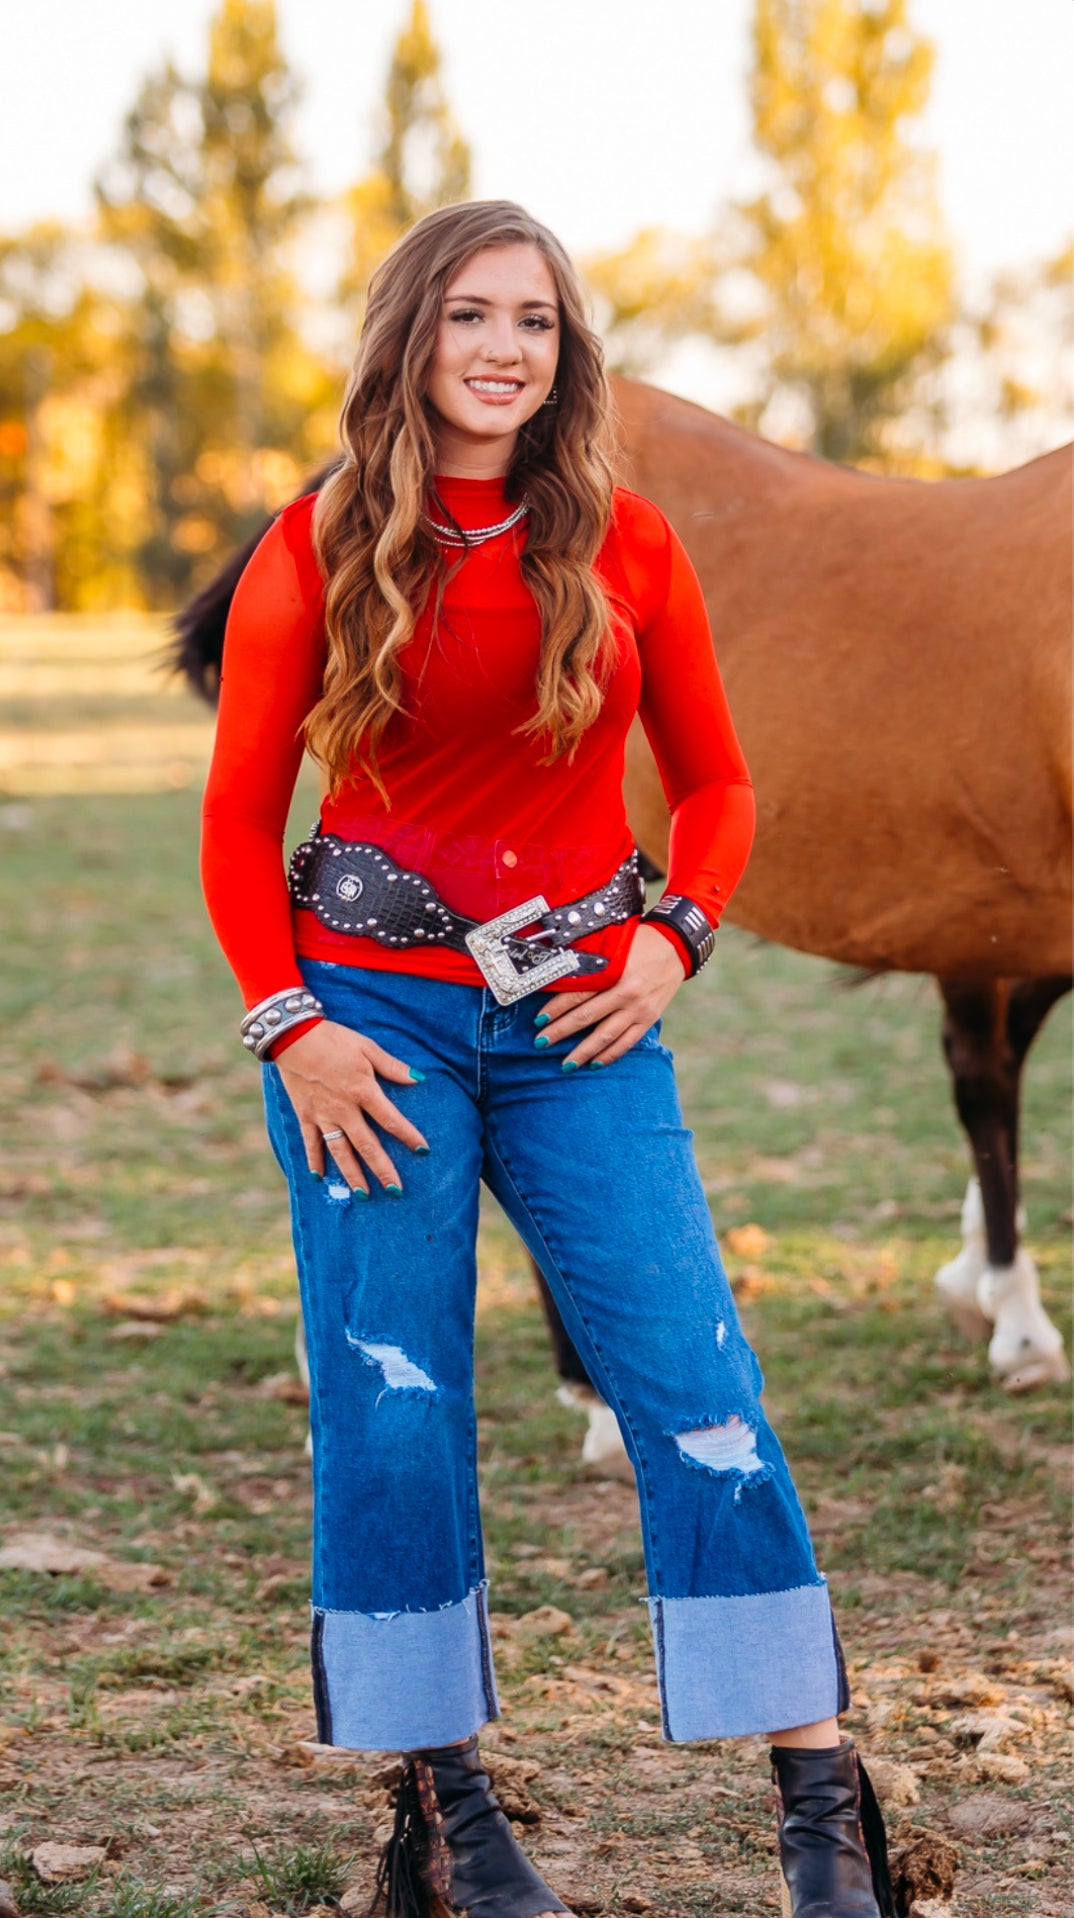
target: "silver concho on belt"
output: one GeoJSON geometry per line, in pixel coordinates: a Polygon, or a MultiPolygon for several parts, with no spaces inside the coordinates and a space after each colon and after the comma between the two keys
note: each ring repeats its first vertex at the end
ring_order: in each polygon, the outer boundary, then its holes
{"type": "Polygon", "coordinates": [[[340,877],[335,888],[338,897],[348,902],[353,902],[360,897],[364,889],[363,881],[357,874],[347,873],[340,877]]]}

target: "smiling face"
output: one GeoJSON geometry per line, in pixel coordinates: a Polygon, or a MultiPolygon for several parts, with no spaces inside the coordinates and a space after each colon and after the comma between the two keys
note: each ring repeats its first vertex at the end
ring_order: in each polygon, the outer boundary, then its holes
{"type": "Polygon", "coordinates": [[[445,476],[492,477],[507,471],[519,430],[548,398],[555,380],[561,333],[555,281],[544,257],[533,244],[515,244],[478,251],[454,275],[446,288],[426,390],[434,415],[437,471],[445,476]]]}

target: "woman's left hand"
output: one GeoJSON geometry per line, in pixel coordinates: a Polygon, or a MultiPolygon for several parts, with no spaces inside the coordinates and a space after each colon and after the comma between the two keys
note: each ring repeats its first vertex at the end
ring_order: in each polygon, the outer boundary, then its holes
{"type": "Polygon", "coordinates": [[[563,1058],[563,1067],[607,1065],[626,1053],[659,1017],[685,979],[683,964],[673,943],[652,926],[640,925],[635,934],[624,970],[618,981],[609,988],[575,992],[556,991],[543,994],[538,1037],[552,1045],[584,1030],[586,1037],[563,1058]]]}

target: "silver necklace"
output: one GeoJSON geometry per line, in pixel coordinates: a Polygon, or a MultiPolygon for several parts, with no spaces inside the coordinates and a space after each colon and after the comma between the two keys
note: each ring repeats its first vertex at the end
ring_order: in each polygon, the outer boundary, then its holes
{"type": "Polygon", "coordinates": [[[520,522],[530,511],[530,503],[524,498],[510,515],[494,525],[465,530],[463,534],[422,512],[421,518],[439,543],[447,547],[464,550],[504,534],[520,522]]]}

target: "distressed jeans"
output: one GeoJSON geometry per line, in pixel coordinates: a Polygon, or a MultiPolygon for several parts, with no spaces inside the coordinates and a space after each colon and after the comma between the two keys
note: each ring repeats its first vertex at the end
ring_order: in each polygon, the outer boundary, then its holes
{"type": "Polygon", "coordinates": [[[427,1157],[387,1140],[405,1189],[399,1200],[371,1180],[371,1198],[357,1199],[330,1162],[323,1182],[309,1173],[297,1119],[276,1066],[263,1069],[270,1141],[287,1177],[309,1360],[313,1454],[312,1664],[320,1740],[353,1749],[409,1749],[463,1740],[497,1714],[476,1473],[473,1343],[479,1186],[485,1180],[543,1271],[590,1377],[615,1413],[636,1472],[664,1735],[677,1741],[769,1731],[822,1719],[846,1707],[845,1676],[824,1582],[783,1453],[761,1407],[762,1373],[740,1328],[658,1023],[610,1067],[561,1071],[571,1041],[535,1048],[540,992],[502,1008],[486,987],[306,961],[301,969],[331,1020],[360,1031],[426,1076],[387,1091],[430,1141],[427,1157]]]}

